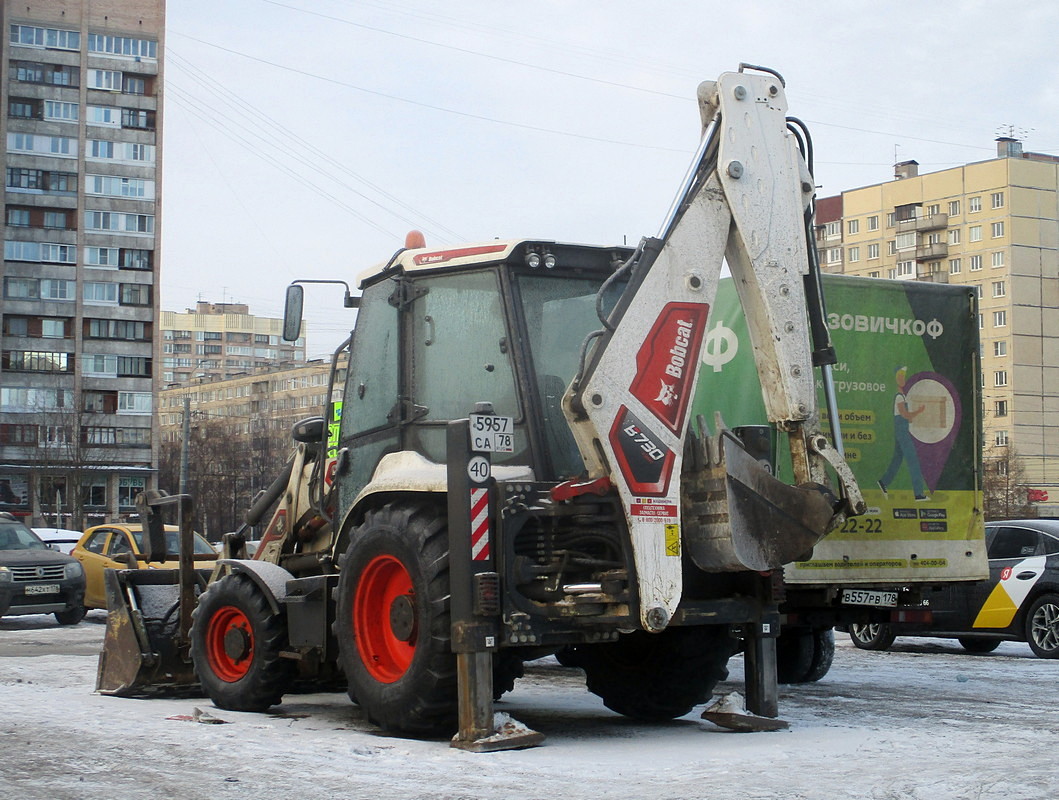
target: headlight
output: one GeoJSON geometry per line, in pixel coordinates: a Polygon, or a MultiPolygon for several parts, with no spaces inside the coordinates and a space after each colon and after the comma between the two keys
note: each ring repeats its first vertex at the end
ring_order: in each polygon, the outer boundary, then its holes
{"type": "Polygon", "coordinates": [[[11,577],[9,568],[5,566],[0,566],[0,583],[10,581],[11,577]]]}
{"type": "Polygon", "coordinates": [[[82,566],[78,561],[74,561],[65,565],[65,574],[66,578],[75,578],[80,577],[85,573],[82,566]]]}

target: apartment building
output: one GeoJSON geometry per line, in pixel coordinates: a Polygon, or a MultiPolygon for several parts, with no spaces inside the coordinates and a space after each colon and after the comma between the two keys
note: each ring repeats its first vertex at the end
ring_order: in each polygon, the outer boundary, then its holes
{"type": "Polygon", "coordinates": [[[281,339],[282,319],[251,315],[246,304],[197,302],[196,308],[180,312],[163,311],[161,315],[163,384],[186,383],[193,378],[227,379],[256,370],[277,365],[297,366],[305,363],[306,356],[304,336],[292,344],[281,339]]]}
{"type": "Polygon", "coordinates": [[[871,277],[966,284],[975,287],[979,301],[986,468],[1007,469],[1005,453],[1015,454],[1043,514],[1059,512],[1059,313],[1059,157],[1024,151],[1017,139],[998,138],[996,158],[921,175],[914,160],[895,165],[895,180],[843,192],[818,203],[816,243],[824,271],[871,277]]]}
{"type": "Polygon", "coordinates": [[[0,365],[0,508],[26,516],[35,524],[74,525],[100,521],[132,510],[135,495],[151,484],[157,464],[157,434],[153,421],[159,266],[164,0],[53,0],[25,3],[0,0],[3,36],[0,63],[0,137],[4,142],[4,258],[0,266],[2,345],[0,365]]]}

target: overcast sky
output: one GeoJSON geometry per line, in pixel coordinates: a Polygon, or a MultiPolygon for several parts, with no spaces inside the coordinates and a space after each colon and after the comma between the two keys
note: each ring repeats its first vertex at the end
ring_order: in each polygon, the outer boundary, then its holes
{"type": "MultiPolygon", "coordinates": [[[[791,2],[684,0],[536,0],[532,2],[391,0],[171,0],[168,4],[161,307],[178,312],[201,300],[248,303],[253,314],[280,315],[284,288],[293,278],[354,280],[361,271],[389,258],[411,228],[422,229],[430,246],[500,238],[534,237],[598,244],[632,243],[657,232],[699,140],[696,85],[747,62],[773,67],[786,77],[790,113],[808,122],[814,139],[819,196],[892,179],[894,160],[916,159],[924,172],[994,157],[997,133],[1013,130],[1030,150],[1059,153],[1059,77],[1056,56],[1059,4],[1043,1],[1004,6],[993,2],[791,2]]],[[[307,305],[309,354],[328,354],[353,324],[337,289],[310,288],[307,305]]]]}

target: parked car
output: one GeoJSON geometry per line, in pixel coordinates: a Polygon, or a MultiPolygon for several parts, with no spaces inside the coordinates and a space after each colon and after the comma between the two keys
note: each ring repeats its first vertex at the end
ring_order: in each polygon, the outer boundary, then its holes
{"type": "Polygon", "coordinates": [[[11,514],[0,512],[0,616],[39,614],[53,614],[61,625],[75,625],[84,618],[85,571],[77,560],[50,548],[29,528],[11,514]]]}
{"type": "MultiPolygon", "coordinates": [[[[83,565],[86,579],[85,604],[88,608],[107,609],[104,581],[105,569],[128,569],[133,562],[140,568],[176,569],[179,549],[179,528],[174,525],[165,525],[166,550],[170,557],[164,562],[146,562],[143,555],[145,549],[143,529],[139,523],[114,523],[90,527],[73,548],[72,555],[83,565]]],[[[199,534],[195,533],[194,553],[197,566],[201,561],[211,562],[216,560],[218,554],[211,544],[199,534]]]]}
{"type": "Polygon", "coordinates": [[[42,540],[53,549],[66,554],[70,554],[72,550],[83,534],[83,532],[79,531],[57,528],[36,528],[30,528],[42,540]]]}
{"type": "Polygon", "coordinates": [[[933,621],[921,627],[900,627],[899,632],[887,624],[850,625],[849,632],[854,645],[865,650],[887,650],[898,635],[956,638],[969,652],[982,653],[993,651],[1003,640],[1026,641],[1039,658],[1059,658],[1059,519],[1028,519],[989,522],[985,525],[990,574],[986,581],[950,584],[930,597],[933,621]]]}

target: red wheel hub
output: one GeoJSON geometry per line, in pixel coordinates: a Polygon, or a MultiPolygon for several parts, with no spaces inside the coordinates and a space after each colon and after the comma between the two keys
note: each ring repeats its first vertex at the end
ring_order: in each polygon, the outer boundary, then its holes
{"type": "Polygon", "coordinates": [[[232,683],[236,682],[245,676],[253,663],[254,643],[253,631],[249,619],[242,610],[233,606],[224,606],[216,611],[210,619],[207,627],[205,639],[207,659],[211,669],[217,677],[224,681],[232,683]]]}
{"type": "Polygon", "coordinates": [[[380,683],[393,683],[400,679],[410,666],[415,652],[417,635],[415,595],[411,576],[403,564],[393,556],[381,555],[372,559],[361,572],[354,595],[352,607],[352,624],[360,657],[369,674],[380,683]]]}

